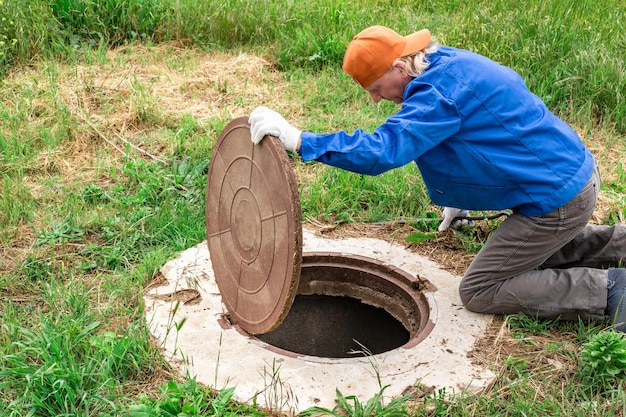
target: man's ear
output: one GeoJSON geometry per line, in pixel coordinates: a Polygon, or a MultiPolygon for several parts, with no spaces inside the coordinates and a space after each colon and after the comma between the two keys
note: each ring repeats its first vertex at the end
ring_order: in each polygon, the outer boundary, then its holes
{"type": "Polygon", "coordinates": [[[396,68],[402,71],[406,72],[406,62],[403,60],[398,58],[393,62],[392,67],[396,68]]]}

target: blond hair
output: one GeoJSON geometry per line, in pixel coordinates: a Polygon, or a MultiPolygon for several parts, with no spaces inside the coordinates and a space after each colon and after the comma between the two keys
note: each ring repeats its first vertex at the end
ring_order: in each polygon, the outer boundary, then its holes
{"type": "Polygon", "coordinates": [[[427,47],[411,55],[399,58],[401,60],[406,64],[406,68],[407,74],[413,77],[417,77],[421,75],[428,67],[430,63],[428,59],[428,55],[438,51],[439,43],[435,40],[433,38],[427,47]]]}

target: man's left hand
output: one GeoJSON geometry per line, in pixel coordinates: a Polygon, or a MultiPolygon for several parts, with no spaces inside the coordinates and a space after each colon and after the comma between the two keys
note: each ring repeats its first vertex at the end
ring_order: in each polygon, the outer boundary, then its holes
{"type": "Polygon", "coordinates": [[[443,219],[437,230],[441,232],[447,230],[450,226],[454,227],[458,227],[460,225],[469,223],[468,219],[459,219],[455,220],[455,218],[464,217],[469,217],[469,211],[465,209],[459,209],[451,207],[445,207],[443,211],[443,219]]]}

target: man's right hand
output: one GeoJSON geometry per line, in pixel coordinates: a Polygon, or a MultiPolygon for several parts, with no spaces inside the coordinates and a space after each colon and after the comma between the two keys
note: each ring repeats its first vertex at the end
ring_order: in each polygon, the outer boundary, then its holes
{"type": "Polygon", "coordinates": [[[258,106],[251,114],[249,119],[251,135],[251,139],[254,144],[258,144],[267,135],[271,135],[279,138],[287,150],[297,152],[300,143],[301,131],[291,125],[278,113],[264,106],[258,106]]]}
{"type": "Polygon", "coordinates": [[[445,207],[443,211],[443,219],[437,230],[441,232],[447,230],[450,226],[455,227],[462,224],[468,224],[468,220],[457,219],[455,222],[454,219],[460,217],[469,217],[469,211],[464,209],[460,209],[449,207],[445,207]]]}

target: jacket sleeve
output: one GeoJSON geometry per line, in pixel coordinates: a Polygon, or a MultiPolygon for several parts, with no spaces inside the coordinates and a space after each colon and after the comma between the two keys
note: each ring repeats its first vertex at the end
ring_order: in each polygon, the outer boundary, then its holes
{"type": "Polygon", "coordinates": [[[410,83],[405,92],[405,100],[399,112],[389,118],[371,134],[358,128],[351,135],[343,131],[334,133],[318,134],[307,132],[302,132],[302,141],[299,153],[305,161],[313,160],[361,174],[374,175],[402,166],[418,158],[430,149],[459,130],[461,121],[455,103],[442,95],[433,86],[415,81],[410,83]]]}

